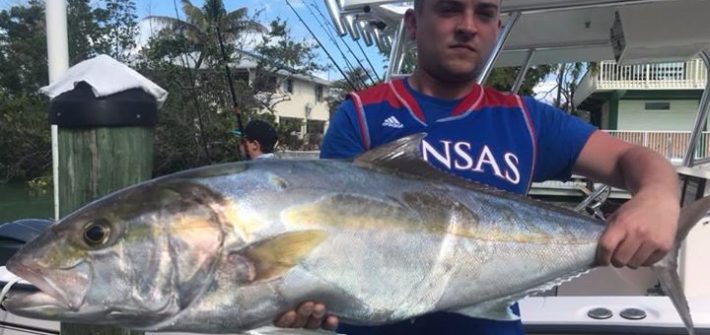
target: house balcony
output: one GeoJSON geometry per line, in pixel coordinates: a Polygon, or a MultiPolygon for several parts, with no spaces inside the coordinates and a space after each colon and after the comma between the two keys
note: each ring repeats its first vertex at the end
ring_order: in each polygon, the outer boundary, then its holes
{"type": "Polygon", "coordinates": [[[701,59],[695,59],[684,62],[662,63],[638,65],[619,65],[614,61],[601,61],[595,70],[588,71],[582,79],[575,93],[574,102],[577,107],[594,93],[599,92],[618,90],[701,90],[705,88],[707,77],[707,72],[701,59]]]}
{"type": "MultiPolygon", "coordinates": [[[[679,165],[682,161],[687,151],[691,133],[690,131],[631,131],[619,130],[615,131],[609,130],[603,130],[607,133],[622,140],[649,148],[657,152],[665,157],[674,165],[679,165]]],[[[710,132],[701,132],[695,152],[695,160],[699,160],[710,157],[710,132]]]]}
{"type": "MultiPolygon", "coordinates": [[[[610,135],[631,143],[643,146],[655,151],[667,158],[673,166],[680,166],[687,151],[691,133],[690,131],[623,131],[602,130],[610,135]]],[[[570,180],[565,182],[555,181],[549,181],[538,183],[533,183],[530,193],[531,195],[546,196],[569,196],[582,197],[586,196],[585,190],[588,185],[586,179],[580,176],[573,176],[570,180]]],[[[703,132],[700,136],[695,152],[695,160],[701,160],[710,157],[710,132],[703,132]]],[[[613,188],[610,198],[629,198],[630,196],[626,191],[619,189],[613,188]]],[[[600,187],[598,183],[595,187],[600,187]]]]}

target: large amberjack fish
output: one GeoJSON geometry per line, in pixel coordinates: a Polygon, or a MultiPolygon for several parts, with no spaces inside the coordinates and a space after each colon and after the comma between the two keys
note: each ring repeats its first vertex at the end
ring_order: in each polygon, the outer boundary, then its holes
{"type": "MultiPolygon", "coordinates": [[[[353,162],[326,160],[295,161],[287,160],[256,161],[206,167],[159,178],[108,195],[68,215],[19,251],[6,265],[9,270],[40,288],[38,292],[11,291],[2,305],[10,312],[29,317],[141,329],[222,333],[248,330],[271,323],[277,315],[305,300],[321,300],[342,322],[365,325],[385,324],[435,311],[447,311],[506,321],[517,317],[508,310],[511,302],[571,279],[593,268],[598,239],[604,228],[604,223],[566,209],[484,187],[435,170],[420,159],[421,134],[401,139],[366,153],[353,162]]],[[[692,226],[704,216],[710,205],[707,197],[684,208],[674,251],[655,266],[664,288],[692,333],[692,322],[676,270],[677,248],[692,226]]]]}

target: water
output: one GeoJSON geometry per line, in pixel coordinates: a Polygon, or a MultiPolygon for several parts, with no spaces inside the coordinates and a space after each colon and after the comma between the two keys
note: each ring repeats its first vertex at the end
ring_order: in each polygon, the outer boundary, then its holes
{"type": "Polygon", "coordinates": [[[30,189],[26,183],[16,182],[4,184],[0,183],[0,223],[3,223],[23,218],[35,218],[50,219],[53,217],[52,192],[51,188],[45,194],[37,194],[30,189]]]}

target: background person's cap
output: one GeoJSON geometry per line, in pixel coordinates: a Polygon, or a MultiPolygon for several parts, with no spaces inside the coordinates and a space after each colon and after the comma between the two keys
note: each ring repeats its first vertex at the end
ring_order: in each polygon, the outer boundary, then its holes
{"type": "Polygon", "coordinates": [[[276,143],[278,138],[276,131],[273,126],[268,123],[264,121],[258,120],[251,120],[247,125],[244,130],[244,138],[250,140],[255,140],[259,142],[264,149],[272,149],[276,143]]]}

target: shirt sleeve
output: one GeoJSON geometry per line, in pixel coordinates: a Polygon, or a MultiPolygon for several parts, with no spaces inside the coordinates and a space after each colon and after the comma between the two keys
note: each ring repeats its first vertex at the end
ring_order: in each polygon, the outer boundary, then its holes
{"type": "Polygon", "coordinates": [[[575,116],[567,114],[559,109],[538,101],[531,97],[526,97],[525,102],[531,114],[535,127],[537,138],[537,156],[533,181],[538,182],[549,180],[566,180],[570,178],[572,170],[579,155],[591,134],[597,130],[594,126],[575,116]]]}
{"type": "Polygon", "coordinates": [[[358,125],[355,118],[355,108],[351,100],[347,99],[341,104],[331,118],[330,123],[322,141],[320,155],[321,158],[351,158],[360,154],[365,151],[361,138],[358,132],[358,125]]]}

